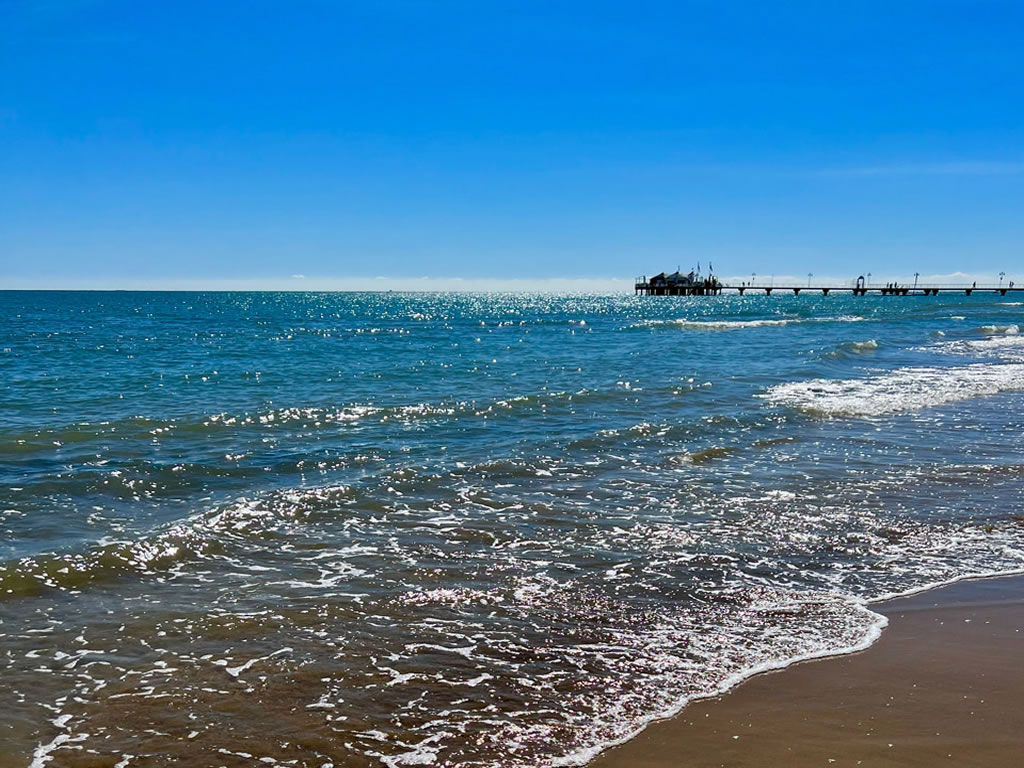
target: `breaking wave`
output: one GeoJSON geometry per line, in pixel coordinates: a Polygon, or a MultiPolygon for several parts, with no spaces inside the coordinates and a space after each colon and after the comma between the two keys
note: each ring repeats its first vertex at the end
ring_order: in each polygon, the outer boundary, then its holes
{"type": "Polygon", "coordinates": [[[144,577],[169,572],[192,561],[227,556],[261,544],[272,544],[285,531],[304,522],[313,514],[338,507],[353,496],[352,488],[344,486],[274,492],[254,499],[240,498],[198,513],[178,522],[163,526],[134,540],[104,541],[82,551],[55,552],[26,557],[0,564],[0,600],[36,595],[48,589],[79,591],[91,585],[133,576],[144,577]]]}
{"type": "Polygon", "coordinates": [[[522,768],[578,764],[697,698],[713,695],[760,671],[868,646],[885,621],[872,610],[875,600],[965,578],[1024,569],[1024,476],[1017,415],[979,397],[1024,388],[1024,334],[1012,332],[1020,313],[967,300],[933,303],[840,297],[818,302],[685,304],[690,319],[638,321],[656,307],[639,299],[319,294],[10,296],[0,300],[17,303],[4,371],[15,374],[13,417],[0,431],[5,504],[0,509],[0,630],[7,653],[0,691],[19,762],[131,764],[159,754],[168,761],[223,760],[251,763],[522,768]],[[890,415],[973,398],[972,405],[904,419],[890,415]],[[39,332],[35,302],[44,304],[60,338],[39,332]],[[826,424],[803,413],[854,417],[826,424]]]}
{"type": "Polygon", "coordinates": [[[851,356],[866,354],[876,351],[879,346],[877,341],[873,339],[862,341],[853,341],[840,344],[830,352],[824,356],[841,359],[851,356]]]}
{"type": "Polygon", "coordinates": [[[812,413],[830,416],[879,417],[925,409],[997,394],[1001,392],[1024,390],[1024,364],[1007,363],[995,364],[978,363],[959,367],[909,367],[855,379],[816,379],[808,381],[789,382],[772,387],[761,396],[773,405],[792,407],[812,413]]]}
{"type": "Polygon", "coordinates": [[[863,317],[852,315],[845,315],[832,317],[800,317],[765,319],[739,320],[691,320],[684,318],[669,320],[646,320],[629,326],[634,329],[668,329],[691,330],[726,331],[765,327],[779,327],[793,324],[810,323],[836,323],[859,322],[867,319],[863,317]]]}
{"type": "MultiPolygon", "coordinates": [[[[444,509],[398,501],[354,521],[355,541],[343,546],[322,541],[317,521],[338,521],[337,510],[353,499],[349,488],[303,489],[222,505],[142,542],[118,557],[131,560],[181,541],[219,541],[218,549],[195,554],[250,578],[225,584],[218,604],[243,586],[288,590],[309,612],[260,601],[256,612],[219,614],[147,625],[135,619],[126,635],[158,650],[147,658],[154,671],[139,681],[101,656],[78,664],[71,654],[67,672],[88,695],[61,702],[59,731],[87,748],[105,749],[100,737],[121,717],[163,724],[178,706],[192,715],[190,749],[256,751],[249,745],[261,738],[262,754],[281,760],[290,753],[259,734],[259,713],[246,711],[228,733],[214,726],[227,689],[244,686],[289,729],[314,728],[315,716],[331,713],[349,756],[396,766],[430,763],[511,768],[578,765],[697,699],[721,693],[756,673],[865,648],[876,640],[886,620],[870,609],[874,600],[972,576],[1024,567],[1024,526],[1010,517],[927,525],[874,506],[840,480],[815,490],[813,504],[794,490],[773,487],[743,497],[726,490],[706,499],[709,508],[730,512],[695,528],[622,514],[613,525],[579,526],[574,515],[549,503],[499,503],[468,495],[464,506],[444,509]],[[365,723],[365,712],[388,712],[390,727],[413,736],[397,739],[365,723]],[[278,573],[276,550],[291,552],[311,574],[278,573]],[[327,594],[357,598],[361,610],[322,607],[327,594]],[[353,635],[352,622],[368,613],[382,628],[353,635]],[[133,713],[117,709],[121,697],[129,697],[133,713]]],[[[1018,478],[1021,469],[965,465],[903,468],[871,486],[876,495],[902,486],[910,476],[925,488],[980,485],[993,492],[1018,478]]],[[[181,579],[210,579],[212,563],[168,562],[146,568],[182,567],[181,579]]],[[[99,646],[98,629],[89,631],[90,646],[117,647],[115,635],[99,646]]],[[[321,744],[316,754],[338,760],[337,745],[321,744]]]]}
{"type": "Polygon", "coordinates": [[[1018,324],[1007,324],[1005,325],[989,325],[981,326],[978,331],[985,334],[996,334],[1017,335],[1021,332],[1018,324]]]}
{"type": "Polygon", "coordinates": [[[948,354],[967,355],[979,357],[994,357],[1009,361],[1024,361],[1024,336],[1016,335],[994,336],[984,339],[976,339],[949,341],[932,347],[925,347],[925,351],[934,351],[948,354]]]}

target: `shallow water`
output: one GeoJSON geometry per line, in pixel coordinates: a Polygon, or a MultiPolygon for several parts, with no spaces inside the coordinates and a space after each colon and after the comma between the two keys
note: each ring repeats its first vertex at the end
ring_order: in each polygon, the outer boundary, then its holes
{"type": "Polygon", "coordinates": [[[759,669],[868,643],[881,626],[870,600],[973,574],[1024,569],[1024,342],[1021,305],[994,296],[661,298],[406,294],[22,293],[1,293],[0,554],[0,765],[159,766],[187,756],[194,765],[397,766],[537,766],[577,763],[650,721],[759,669]]]}

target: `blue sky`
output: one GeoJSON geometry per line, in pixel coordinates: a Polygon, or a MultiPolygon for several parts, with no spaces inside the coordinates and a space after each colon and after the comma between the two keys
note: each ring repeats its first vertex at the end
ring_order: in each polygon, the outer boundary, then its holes
{"type": "Polygon", "coordinates": [[[150,3],[77,0],[0,0],[0,286],[237,284],[342,285],[346,279],[437,277],[481,281],[625,277],[712,260],[718,273],[874,274],[1024,272],[1024,9],[1020,2],[610,2],[198,2],[150,3]]]}

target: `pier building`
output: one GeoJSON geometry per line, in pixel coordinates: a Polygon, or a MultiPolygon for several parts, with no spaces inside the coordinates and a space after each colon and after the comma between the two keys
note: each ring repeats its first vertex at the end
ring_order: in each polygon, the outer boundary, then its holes
{"type": "Polygon", "coordinates": [[[660,273],[652,277],[641,276],[636,278],[634,284],[635,295],[650,296],[704,296],[719,295],[725,292],[735,292],[742,295],[762,292],[770,297],[774,292],[789,293],[798,296],[803,292],[818,293],[827,296],[831,293],[851,293],[856,296],[865,296],[869,293],[886,296],[937,296],[941,293],[954,292],[969,296],[975,293],[993,293],[1001,296],[1024,291],[1024,287],[1016,285],[1014,281],[985,284],[922,284],[906,285],[895,282],[869,284],[862,275],[846,284],[811,284],[810,279],[806,285],[784,284],[755,285],[753,280],[729,283],[724,283],[712,275],[703,277],[692,271],[685,275],[678,271],[672,274],[660,273]]]}

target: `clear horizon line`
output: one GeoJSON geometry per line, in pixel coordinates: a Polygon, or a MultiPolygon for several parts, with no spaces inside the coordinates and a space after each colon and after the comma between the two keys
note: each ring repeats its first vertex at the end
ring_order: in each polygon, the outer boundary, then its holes
{"type": "MultiPolygon", "coordinates": [[[[185,292],[338,292],[547,293],[621,294],[633,292],[635,277],[470,278],[462,277],[310,277],[295,275],[244,280],[225,278],[159,279],[0,279],[0,291],[185,292]]],[[[806,286],[809,279],[814,287],[847,287],[860,276],[769,274],[753,272],[741,275],[717,275],[721,282],[734,286],[745,284],[760,288],[776,285],[806,286]]],[[[922,274],[878,273],[860,273],[871,276],[869,283],[875,285],[891,282],[912,285],[916,279],[919,283],[967,285],[973,283],[995,285],[1000,283],[1000,272],[922,274]]],[[[1024,276],[1003,273],[1003,285],[1012,280],[1024,284],[1024,276]]]]}

